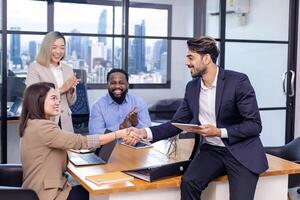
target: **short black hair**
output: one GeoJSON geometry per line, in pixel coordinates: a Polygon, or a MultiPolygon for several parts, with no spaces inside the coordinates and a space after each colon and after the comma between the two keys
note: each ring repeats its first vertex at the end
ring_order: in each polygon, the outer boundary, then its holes
{"type": "Polygon", "coordinates": [[[107,84],[109,82],[109,78],[111,74],[119,72],[120,73],[124,74],[127,81],[128,83],[129,79],[129,75],[128,74],[125,70],[121,69],[115,68],[111,70],[110,70],[107,75],[107,84]]]}
{"type": "Polygon", "coordinates": [[[219,53],[219,51],[216,44],[216,40],[214,38],[207,36],[201,36],[203,37],[191,39],[187,41],[187,45],[189,50],[196,52],[201,55],[208,54],[209,54],[213,62],[216,63],[219,53]]]}

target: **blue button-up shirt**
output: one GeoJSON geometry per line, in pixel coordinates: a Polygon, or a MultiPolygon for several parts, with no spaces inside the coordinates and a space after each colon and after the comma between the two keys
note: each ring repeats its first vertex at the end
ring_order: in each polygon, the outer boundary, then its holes
{"type": "Polygon", "coordinates": [[[99,100],[93,105],[90,113],[89,126],[89,134],[98,134],[104,133],[106,128],[112,131],[119,130],[119,126],[124,120],[128,113],[132,111],[136,106],[138,114],[138,125],[135,127],[142,128],[151,126],[151,122],[147,106],[145,102],[140,98],[131,94],[127,93],[126,97],[122,104],[118,104],[113,101],[109,94],[103,97],[99,100]]]}

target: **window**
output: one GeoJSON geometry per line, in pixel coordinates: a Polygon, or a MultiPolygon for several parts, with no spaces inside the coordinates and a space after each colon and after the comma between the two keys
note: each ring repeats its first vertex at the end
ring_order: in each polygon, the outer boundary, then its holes
{"type": "Polygon", "coordinates": [[[171,13],[171,5],[165,5],[161,6],[156,4],[142,3],[138,3],[130,4],[129,11],[128,30],[128,35],[126,34],[122,25],[122,6],[120,1],[102,1],[95,4],[80,4],[69,1],[63,2],[54,2],[54,30],[62,32],[67,36],[67,53],[65,61],[75,68],[85,69],[88,73],[88,88],[105,88],[107,72],[113,68],[122,68],[128,71],[130,76],[130,83],[137,87],[152,87],[154,83],[158,87],[170,87],[170,79],[168,65],[170,62],[168,55],[169,44],[166,39],[169,34],[170,24],[169,16],[171,13]],[[165,38],[152,39],[152,36],[163,37],[165,38]]]}
{"type": "MultiPolygon", "coordinates": [[[[8,37],[7,42],[8,68],[10,73],[25,79],[28,67],[35,57],[44,35],[48,31],[54,30],[62,32],[66,38],[66,55],[64,61],[75,69],[86,69],[88,76],[88,89],[101,89],[106,87],[106,76],[108,71],[113,68],[122,68],[128,71],[131,87],[136,88],[171,88],[171,65],[174,74],[181,74],[184,69],[185,54],[178,55],[173,53],[179,51],[172,48],[172,43],[184,41],[193,35],[193,5],[194,0],[184,1],[157,0],[153,1],[146,0],[132,1],[126,0],[127,9],[123,7],[124,1],[92,1],[84,2],[72,0],[49,1],[35,0],[13,0],[8,2],[8,37]]],[[[184,90],[184,86],[170,91],[177,93],[184,90]]],[[[173,86],[177,84],[175,75],[173,80],[173,86]]],[[[189,80],[191,76],[183,76],[189,80]]],[[[185,49],[185,43],[181,49],[185,49]]]]}
{"type": "Polygon", "coordinates": [[[21,0],[8,0],[7,3],[7,30],[18,31],[47,31],[47,2],[43,1],[21,0]]]}

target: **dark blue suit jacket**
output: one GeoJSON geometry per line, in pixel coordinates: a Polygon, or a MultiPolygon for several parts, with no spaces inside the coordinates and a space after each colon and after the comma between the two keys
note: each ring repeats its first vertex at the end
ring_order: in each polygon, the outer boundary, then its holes
{"type": "MultiPolygon", "coordinates": [[[[255,94],[254,90],[248,78],[245,74],[240,73],[223,69],[219,67],[219,71],[216,92],[216,122],[218,128],[226,128],[228,133],[228,138],[222,138],[222,140],[228,149],[237,160],[251,171],[255,173],[260,173],[266,170],[268,167],[266,156],[259,136],[262,129],[260,116],[255,94]]],[[[181,130],[172,125],[171,122],[200,124],[198,117],[199,117],[199,99],[201,82],[200,78],[195,78],[187,84],[183,102],[170,122],[162,124],[158,126],[150,127],[153,134],[153,142],[174,136],[181,132],[181,130]]]]}

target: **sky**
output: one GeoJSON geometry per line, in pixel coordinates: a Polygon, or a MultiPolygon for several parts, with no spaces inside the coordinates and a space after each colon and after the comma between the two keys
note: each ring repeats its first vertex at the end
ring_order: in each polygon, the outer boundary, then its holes
{"type": "MultiPolygon", "coordinates": [[[[63,32],[69,32],[75,28],[80,29],[80,32],[93,33],[97,33],[97,30],[99,17],[103,9],[107,9],[107,33],[112,33],[112,7],[108,6],[90,5],[63,3],[55,3],[54,17],[55,30],[63,32]]],[[[8,29],[11,27],[22,27],[22,30],[35,31],[47,31],[47,3],[42,1],[20,0],[8,0],[8,29]]],[[[167,28],[161,28],[163,27],[167,27],[167,11],[155,9],[144,9],[130,8],[129,25],[130,34],[134,34],[134,24],[141,24],[142,20],[146,18],[146,35],[167,36],[167,28]]],[[[115,34],[121,34],[122,16],[121,7],[116,9],[116,29],[115,34]]]]}

